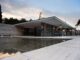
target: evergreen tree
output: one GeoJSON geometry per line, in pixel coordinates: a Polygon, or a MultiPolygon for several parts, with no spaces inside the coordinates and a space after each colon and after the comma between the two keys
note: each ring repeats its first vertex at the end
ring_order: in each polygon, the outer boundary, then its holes
{"type": "Polygon", "coordinates": [[[79,19],[76,25],[76,26],[80,25],[80,19],[79,19]]]}
{"type": "Polygon", "coordinates": [[[0,23],[2,23],[2,16],[1,5],[0,6],[0,23]]]}
{"type": "Polygon", "coordinates": [[[29,22],[25,20],[27,19],[21,18],[23,19],[19,20],[15,18],[10,17],[12,18],[7,19],[9,18],[3,18],[4,23],[7,24],[11,24],[11,25],[20,23],[27,22],[29,22]]]}
{"type": "Polygon", "coordinates": [[[20,20],[20,23],[27,22],[27,20],[23,18],[20,20]]]}

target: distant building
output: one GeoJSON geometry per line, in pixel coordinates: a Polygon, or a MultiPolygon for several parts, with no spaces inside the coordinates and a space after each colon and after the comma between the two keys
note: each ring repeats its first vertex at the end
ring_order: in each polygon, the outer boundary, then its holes
{"type": "Polygon", "coordinates": [[[20,30],[18,31],[22,32],[22,35],[29,35],[32,36],[30,35],[35,36],[56,36],[69,35],[74,35],[75,33],[75,28],[74,28],[65,22],[54,16],[53,17],[43,18],[39,20],[35,20],[28,22],[18,24],[14,25],[20,30]]]}

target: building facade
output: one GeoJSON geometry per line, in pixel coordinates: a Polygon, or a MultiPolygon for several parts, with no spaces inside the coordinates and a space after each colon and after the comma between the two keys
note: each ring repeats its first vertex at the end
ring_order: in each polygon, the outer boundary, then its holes
{"type": "Polygon", "coordinates": [[[35,20],[27,22],[17,24],[13,25],[3,24],[1,22],[0,27],[0,35],[10,35],[11,36],[16,35],[21,36],[19,35],[26,36],[67,36],[74,35],[77,33],[75,31],[77,30],[68,24],[64,22],[58,18],[54,16],[53,17],[43,18],[39,20],[35,20]]]}
{"type": "Polygon", "coordinates": [[[22,35],[35,36],[60,36],[65,35],[63,36],[68,35],[68,36],[71,35],[75,35],[75,28],[74,28],[68,24],[58,18],[54,16],[52,17],[44,18],[37,20],[35,20],[28,22],[18,24],[14,25],[22,32],[22,35]]]}

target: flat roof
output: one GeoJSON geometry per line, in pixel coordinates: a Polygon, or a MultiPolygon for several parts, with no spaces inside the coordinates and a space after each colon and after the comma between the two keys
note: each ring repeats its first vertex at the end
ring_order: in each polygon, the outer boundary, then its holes
{"type": "Polygon", "coordinates": [[[38,19],[36,20],[31,21],[22,23],[17,24],[15,25],[22,26],[23,26],[27,28],[28,27],[36,27],[40,26],[41,23],[44,23],[56,26],[62,26],[62,28],[69,28],[73,29],[75,27],[73,27],[60,19],[55,16],[51,16],[53,17],[43,18],[39,20],[38,19]]]}

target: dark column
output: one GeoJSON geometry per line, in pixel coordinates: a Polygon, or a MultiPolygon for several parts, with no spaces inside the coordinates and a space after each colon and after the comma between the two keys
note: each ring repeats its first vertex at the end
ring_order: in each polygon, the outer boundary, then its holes
{"type": "Polygon", "coordinates": [[[1,5],[0,6],[0,23],[2,23],[2,16],[1,5]]]}

